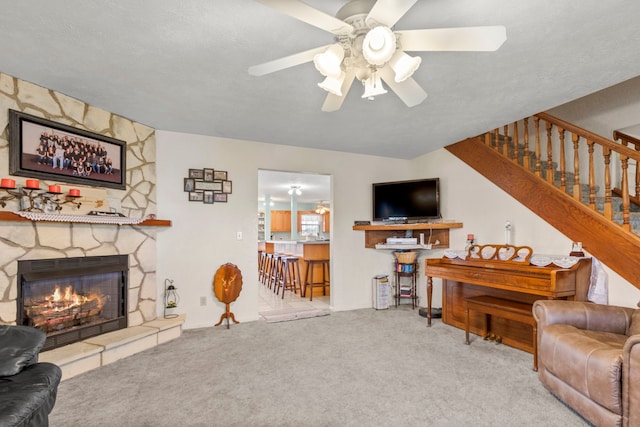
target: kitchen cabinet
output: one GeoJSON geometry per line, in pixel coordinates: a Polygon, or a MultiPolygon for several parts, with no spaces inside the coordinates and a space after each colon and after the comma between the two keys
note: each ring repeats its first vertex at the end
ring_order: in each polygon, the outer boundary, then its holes
{"type": "Polygon", "coordinates": [[[271,210],[271,232],[291,232],[291,211],[287,210],[271,210]]]}
{"type": "Polygon", "coordinates": [[[329,212],[325,212],[322,216],[323,220],[323,224],[322,229],[323,233],[329,233],[330,231],[330,214],[329,212]]]}

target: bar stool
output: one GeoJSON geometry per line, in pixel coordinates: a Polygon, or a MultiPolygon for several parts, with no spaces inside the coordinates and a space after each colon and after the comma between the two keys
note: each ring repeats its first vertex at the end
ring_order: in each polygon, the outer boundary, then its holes
{"type": "Polygon", "coordinates": [[[323,287],[323,295],[326,295],[326,287],[330,286],[329,261],[328,259],[321,259],[319,260],[307,260],[307,268],[305,278],[304,291],[302,295],[304,297],[307,291],[307,287],[310,287],[310,302],[313,298],[313,287],[323,287]],[[317,281],[315,278],[315,271],[317,265],[321,270],[321,281],[317,281]]]}
{"type": "Polygon", "coordinates": [[[258,276],[259,282],[263,283],[262,282],[262,278],[264,274],[264,262],[266,258],[265,253],[264,251],[259,249],[258,252],[258,276]]]}
{"type": "Polygon", "coordinates": [[[272,259],[269,276],[269,283],[268,285],[269,289],[273,289],[273,293],[277,293],[278,289],[278,282],[280,278],[282,271],[282,259],[284,255],[277,253],[272,254],[272,259]]]}
{"type": "Polygon", "coordinates": [[[302,289],[300,275],[299,264],[298,262],[299,258],[294,256],[283,256],[281,264],[281,273],[276,290],[276,294],[279,293],[279,288],[282,287],[282,298],[284,298],[285,292],[286,290],[290,290],[295,294],[297,289],[302,296],[302,289]]]}
{"type": "Polygon", "coordinates": [[[272,253],[265,252],[262,254],[264,258],[262,265],[262,273],[260,277],[260,281],[263,285],[268,286],[270,277],[271,269],[271,265],[273,257],[272,258],[272,253]]]}

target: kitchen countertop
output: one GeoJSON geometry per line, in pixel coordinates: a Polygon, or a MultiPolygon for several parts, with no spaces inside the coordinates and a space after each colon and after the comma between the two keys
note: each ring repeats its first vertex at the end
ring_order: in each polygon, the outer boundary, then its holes
{"type": "Polygon", "coordinates": [[[261,242],[277,244],[330,244],[330,240],[300,240],[296,241],[288,240],[266,240],[262,241],[258,241],[261,242]]]}

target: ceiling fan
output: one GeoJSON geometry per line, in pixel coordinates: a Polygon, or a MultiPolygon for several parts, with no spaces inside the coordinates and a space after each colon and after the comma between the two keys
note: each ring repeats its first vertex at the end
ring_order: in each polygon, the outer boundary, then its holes
{"type": "Polygon", "coordinates": [[[364,86],[363,98],[372,99],[387,92],[382,84],[383,80],[409,108],[422,103],[428,95],[411,76],[420,65],[422,58],[409,56],[406,51],[495,51],[506,41],[506,28],[502,26],[493,26],[393,31],[393,27],[406,12],[415,4],[418,0],[351,0],[339,10],[334,17],[298,0],[256,0],[260,3],[335,35],[335,42],[268,62],[250,67],[249,75],[260,76],[312,61],[316,68],[326,79],[317,85],[329,92],[321,111],[330,112],[339,110],[354,80],[359,80],[364,86]]]}
{"type": "Polygon", "coordinates": [[[315,211],[316,213],[321,215],[330,211],[330,208],[326,206],[324,201],[322,201],[316,206],[315,211]]]}

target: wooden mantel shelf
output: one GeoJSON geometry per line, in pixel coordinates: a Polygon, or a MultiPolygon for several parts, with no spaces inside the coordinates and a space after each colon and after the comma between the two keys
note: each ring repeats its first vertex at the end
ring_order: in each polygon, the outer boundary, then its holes
{"type": "MultiPolygon", "coordinates": [[[[163,227],[168,227],[172,225],[170,220],[152,219],[148,219],[136,224],[127,224],[132,226],[163,227]]],[[[21,216],[13,212],[7,211],[0,211],[0,221],[7,221],[30,222],[36,222],[29,219],[21,216]]],[[[66,223],[94,224],[99,225],[119,225],[117,224],[95,223],[87,221],[77,220],[79,221],[70,221],[66,222],[62,221],[56,221],[38,220],[37,222],[66,223]]]]}
{"type": "MultiPolygon", "coordinates": [[[[449,248],[449,229],[458,228],[463,228],[462,222],[439,222],[437,223],[394,224],[382,225],[354,225],[352,230],[361,230],[365,231],[365,248],[376,248],[377,244],[386,243],[386,238],[391,237],[398,236],[398,231],[403,233],[409,230],[420,233],[424,231],[425,237],[425,243],[432,243],[432,249],[449,248]],[[434,243],[439,240],[438,244],[434,243]]],[[[415,233],[413,237],[417,237],[415,233]]]]}

